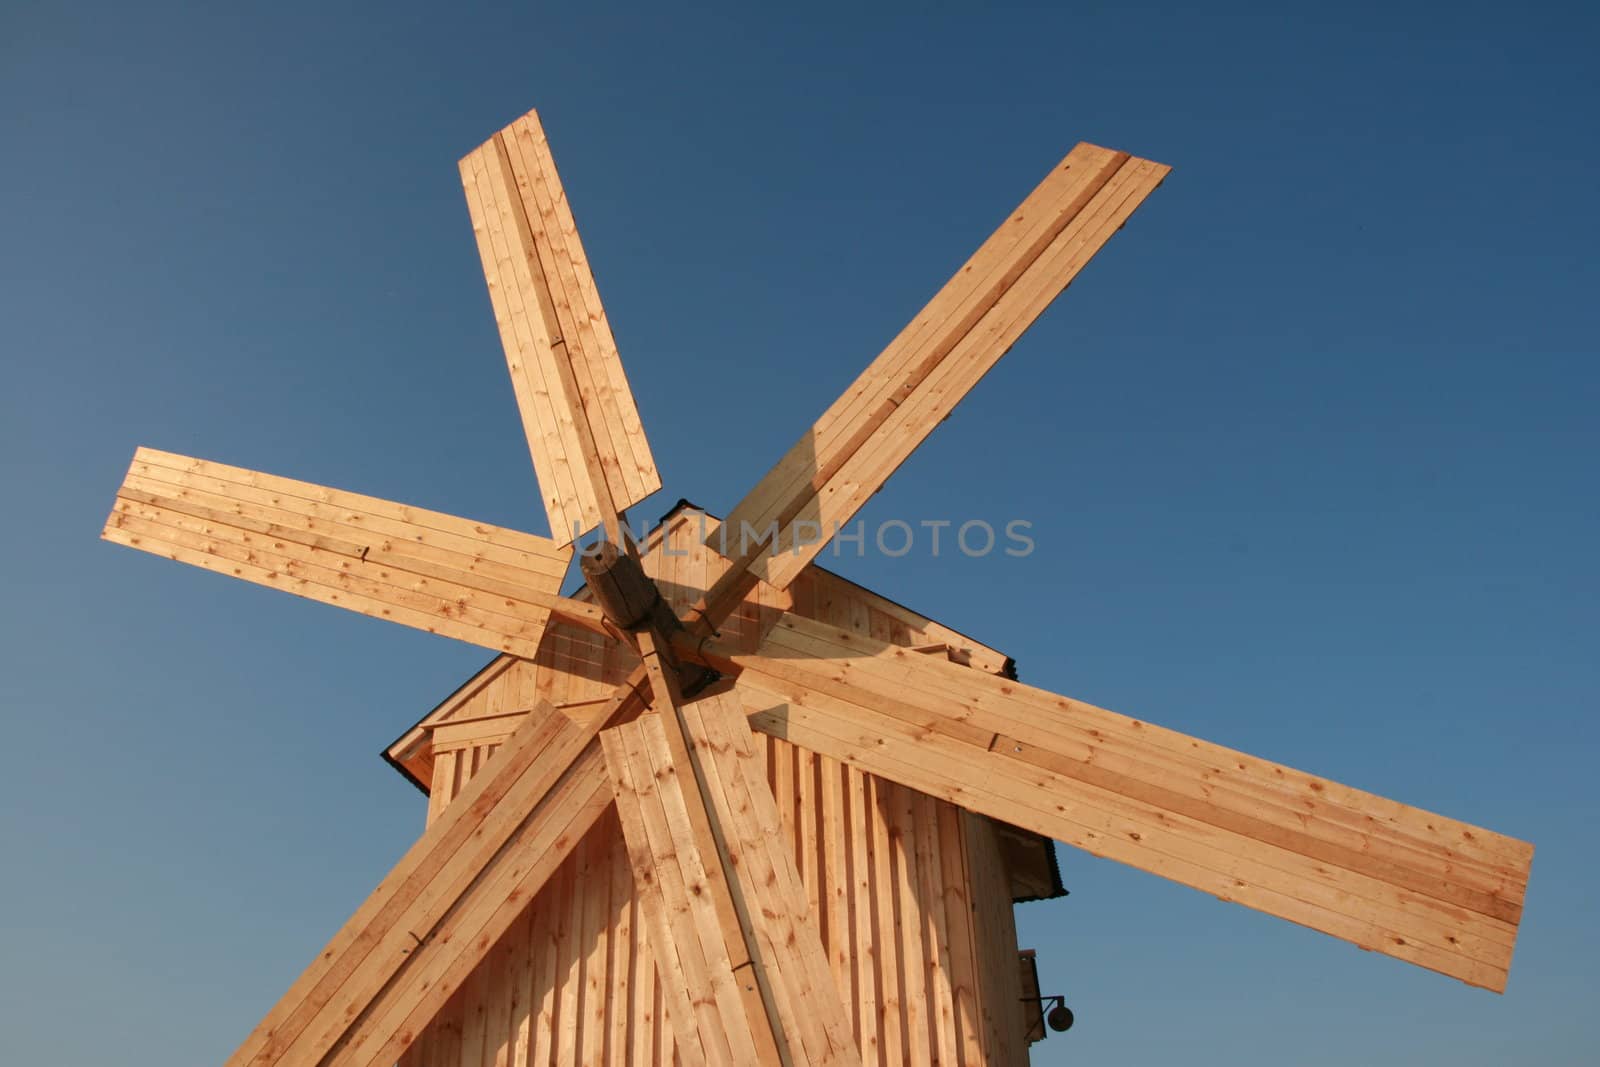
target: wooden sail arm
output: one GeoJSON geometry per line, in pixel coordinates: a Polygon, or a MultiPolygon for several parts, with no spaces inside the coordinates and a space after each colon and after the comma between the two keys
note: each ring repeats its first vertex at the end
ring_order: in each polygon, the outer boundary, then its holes
{"type": "Polygon", "coordinates": [[[789,614],[780,619],[755,654],[742,654],[685,636],[679,652],[732,674],[756,728],[929,794],[1101,855],[1484,988],[1504,991],[1534,851],[1528,843],[1042,690],[789,614]]]}
{"type": "Polygon", "coordinates": [[[532,659],[551,614],[604,633],[599,609],[558,595],[572,551],[545,538],[374,497],[143,447],[136,452],[101,536],[107,540],[338,607],[532,659]]]}
{"type": "Polygon", "coordinates": [[[781,460],[735,507],[717,532],[705,540],[728,558],[727,571],[704,605],[714,625],[736,604],[747,572],[783,590],[883,484],[1063,290],[1168,174],[1170,167],[1093,145],[1080,144],[1058,165],[781,460]]]}

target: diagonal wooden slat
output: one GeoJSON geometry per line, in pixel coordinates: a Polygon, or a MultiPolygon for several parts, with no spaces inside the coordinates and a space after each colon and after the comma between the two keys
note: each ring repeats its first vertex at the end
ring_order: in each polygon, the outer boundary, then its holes
{"type": "Polygon", "coordinates": [[[312,599],[531,659],[553,611],[604,633],[598,610],[558,594],[572,551],[547,539],[365,496],[150,449],[138,450],[102,534],[105,539],[312,599]]]}
{"type": "Polygon", "coordinates": [[[494,311],[554,539],[567,544],[578,534],[606,522],[661,487],[661,483],[593,276],[537,113],[529,112],[461,160],[461,175],[494,311]]]}
{"type": "Polygon", "coordinates": [[[1038,187],[786,455],[735,508],[709,543],[733,562],[722,584],[736,583],[745,571],[784,589],[1012,345],[1166,176],[1169,167],[1092,145],[1079,144],[1038,187]]]}
{"type": "Polygon", "coordinates": [[[781,619],[755,655],[722,654],[708,644],[702,653],[718,669],[740,671],[736,685],[757,728],[895,781],[1093,852],[1497,992],[1505,986],[1532,857],[1530,844],[1053,694],[790,615],[781,619]]]}
{"type": "Polygon", "coordinates": [[[679,708],[693,755],[676,754],[658,713],[603,733],[602,737],[638,891],[656,954],[680,964],[662,969],[681,1043],[704,1053],[706,1063],[745,1064],[762,1028],[784,1064],[802,1065],[862,1062],[793,858],[787,850],[773,797],[766,783],[739,702],[725,692],[685,703],[679,708]],[[725,863],[741,928],[730,936],[704,901],[706,870],[725,863]],[[688,792],[698,779],[718,831],[720,858],[690,832],[688,792]],[[729,993],[706,994],[749,979],[759,984],[760,998],[740,1000],[729,993]]]}
{"type": "Polygon", "coordinates": [[[725,690],[682,705],[682,718],[730,855],[733,881],[755,942],[754,961],[758,976],[770,986],[765,998],[775,1016],[774,1032],[787,1040],[788,1061],[797,1064],[861,1064],[841,995],[822,946],[817,909],[812,905],[788,845],[777,807],[740,700],[725,690]]]}
{"type": "Polygon", "coordinates": [[[589,720],[579,724],[545,704],[533,711],[502,745],[490,767],[470,781],[227,1062],[227,1067],[300,1067],[393,1064],[477,966],[612,801],[597,735],[603,725],[623,721],[641,709],[635,693],[645,680],[641,669],[589,720]]]}

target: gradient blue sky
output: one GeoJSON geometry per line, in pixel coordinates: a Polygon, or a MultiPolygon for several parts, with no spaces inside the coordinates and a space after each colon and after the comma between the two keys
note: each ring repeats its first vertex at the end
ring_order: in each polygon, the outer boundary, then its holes
{"type": "Polygon", "coordinates": [[[1174,164],[1173,175],[1091,268],[872,503],[867,518],[1031,519],[1034,557],[843,559],[844,572],[1017,656],[1023,679],[1536,841],[1539,849],[1509,992],[1501,998],[1062,847],[1070,899],[1020,908],[1023,944],[1038,948],[1046,991],[1067,993],[1080,1024],[1036,1049],[1035,1064],[1588,1064],[1596,1061],[1597,571],[1597,88],[1594,8],[1472,4],[1198,11],[1189,3],[911,10],[547,6],[279,5],[8,5],[0,15],[0,467],[4,472],[0,669],[8,753],[0,833],[0,1062],[164,1067],[220,1063],[420,830],[424,801],[376,752],[485,659],[485,653],[100,543],[96,536],[134,445],[144,443],[544,532],[454,165],[462,154],[530,106],[543,111],[667,486],[643,517],[686,495],[714,511],[729,508],[1075,140],[1093,140],[1174,164]]]}

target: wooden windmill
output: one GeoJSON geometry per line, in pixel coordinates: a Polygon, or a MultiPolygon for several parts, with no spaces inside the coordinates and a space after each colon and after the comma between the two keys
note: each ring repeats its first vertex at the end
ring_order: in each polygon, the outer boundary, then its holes
{"type": "Polygon", "coordinates": [[[1484,988],[1504,989],[1532,855],[1529,844],[1019,683],[1004,655],[817,567],[816,556],[1162,181],[1168,167],[1084,143],[1075,147],[721,524],[680,507],[639,545],[626,538],[624,512],[661,486],[577,230],[537,117],[529,113],[466,157],[460,171],[553,539],[210,462],[140,448],[103,534],[112,541],[492,649],[498,657],[389,749],[389,759],[431,792],[427,830],[228,1061],[229,1067],[617,1064],[1025,1064],[1028,1036],[1010,903],[1055,890],[1047,840],[1058,840],[1484,988]],[[584,589],[561,595],[577,536],[600,526],[608,536],[581,561],[584,589]]]}

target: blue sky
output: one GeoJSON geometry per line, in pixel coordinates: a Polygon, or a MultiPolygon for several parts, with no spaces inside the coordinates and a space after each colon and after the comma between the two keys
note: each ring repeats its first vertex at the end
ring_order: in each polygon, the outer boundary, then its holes
{"type": "Polygon", "coordinates": [[[919,9],[373,6],[362,11],[287,3],[256,8],[22,4],[0,12],[0,463],[5,485],[0,633],[8,801],[0,811],[0,1060],[19,1065],[220,1063],[420,830],[424,802],[376,752],[486,658],[483,652],[109,546],[95,538],[135,444],[148,444],[543,532],[545,528],[467,221],[454,161],[528,107],[542,109],[666,484],[644,516],[683,496],[727,510],[1077,139],[1170,162],[1175,172],[1078,282],[873,501],[866,518],[1030,519],[1034,556],[839,559],[838,569],[1016,656],[1025,680],[1535,841],[1539,847],[1510,990],[1501,998],[1063,847],[1069,899],[1020,909],[1022,942],[1039,950],[1046,991],[1067,993],[1079,1026],[1036,1047],[1035,1064],[1584,1064],[1597,1059],[1595,861],[1597,437],[1596,15],[1573,4],[1196,9],[1187,3],[919,9]]]}

